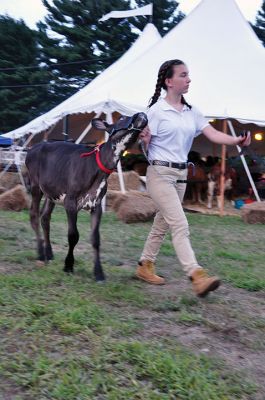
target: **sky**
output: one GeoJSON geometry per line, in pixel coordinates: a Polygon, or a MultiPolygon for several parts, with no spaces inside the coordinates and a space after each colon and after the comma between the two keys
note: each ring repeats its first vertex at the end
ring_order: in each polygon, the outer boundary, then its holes
{"type": "MultiPolygon", "coordinates": [[[[42,4],[41,0],[0,0],[0,15],[7,14],[15,19],[23,19],[28,26],[33,29],[36,27],[35,25],[38,21],[43,19],[46,13],[46,9],[42,4]]],[[[247,20],[254,23],[257,12],[260,8],[263,0],[235,0],[239,7],[241,11],[247,20]]],[[[187,15],[201,0],[178,0],[179,4],[179,9],[187,15]]]]}

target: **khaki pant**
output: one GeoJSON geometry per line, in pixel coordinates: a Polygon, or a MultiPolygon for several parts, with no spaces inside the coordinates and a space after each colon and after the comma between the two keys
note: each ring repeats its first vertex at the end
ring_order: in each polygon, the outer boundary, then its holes
{"type": "Polygon", "coordinates": [[[166,233],[170,228],[173,243],[177,256],[183,268],[187,275],[191,275],[194,270],[200,267],[193,252],[189,238],[189,228],[187,220],[181,204],[185,193],[186,183],[176,183],[177,180],[187,180],[187,169],[183,170],[161,166],[148,166],[146,178],[147,178],[147,189],[158,209],[150,232],[147,239],[140,260],[146,259],[155,262],[157,256],[166,233]]]}

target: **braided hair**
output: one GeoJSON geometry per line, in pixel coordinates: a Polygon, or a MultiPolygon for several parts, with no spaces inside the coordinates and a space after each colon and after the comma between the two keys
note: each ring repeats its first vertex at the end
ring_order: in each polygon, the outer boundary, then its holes
{"type": "MultiPolygon", "coordinates": [[[[162,87],[165,91],[167,88],[165,83],[165,79],[172,78],[174,71],[174,66],[183,65],[184,65],[184,62],[180,60],[176,59],[172,60],[170,60],[163,63],[160,68],[158,74],[155,91],[153,96],[151,98],[148,106],[149,108],[158,101],[158,100],[160,96],[162,87]]],[[[181,97],[181,103],[187,105],[191,110],[191,105],[188,104],[185,99],[183,95],[181,97]]]]}

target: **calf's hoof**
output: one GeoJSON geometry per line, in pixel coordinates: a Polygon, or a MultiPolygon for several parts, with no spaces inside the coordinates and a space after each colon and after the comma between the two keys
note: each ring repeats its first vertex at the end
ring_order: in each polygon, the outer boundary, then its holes
{"type": "Polygon", "coordinates": [[[102,285],[106,283],[105,279],[103,280],[96,280],[96,283],[102,285]]]}
{"type": "Polygon", "coordinates": [[[46,257],[45,257],[47,261],[50,261],[54,259],[54,256],[52,251],[48,250],[46,252],[46,257]]]}
{"type": "Polygon", "coordinates": [[[74,274],[74,269],[71,267],[64,267],[63,270],[65,273],[70,274],[74,274]]]}
{"type": "Polygon", "coordinates": [[[105,281],[105,275],[103,274],[98,274],[100,275],[95,275],[95,279],[97,283],[104,283],[105,281]]]}

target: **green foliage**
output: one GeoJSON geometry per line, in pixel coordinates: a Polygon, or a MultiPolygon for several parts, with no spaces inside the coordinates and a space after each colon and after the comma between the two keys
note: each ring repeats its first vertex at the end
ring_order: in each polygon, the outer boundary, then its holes
{"type": "Polygon", "coordinates": [[[52,68],[52,73],[55,80],[54,88],[56,101],[60,101],[88,83],[126,51],[137,35],[131,32],[130,24],[126,20],[119,23],[112,19],[103,23],[98,21],[102,16],[112,10],[123,10],[130,8],[128,0],[114,0],[110,1],[102,0],[80,0],[76,1],[62,0],[58,0],[50,4],[45,0],[43,2],[48,11],[48,15],[45,19],[45,22],[38,23],[39,33],[39,40],[42,47],[42,61],[50,65],[55,62],[63,65],[57,65],[52,68]]]}
{"type": "MultiPolygon", "coordinates": [[[[178,11],[177,9],[179,5],[178,1],[172,0],[157,0],[153,2],[153,13],[152,22],[156,27],[161,35],[162,37],[173,28],[184,18],[184,14],[178,11]]],[[[138,18],[134,23],[135,26],[142,30],[145,23],[146,22],[138,18]]],[[[136,0],[136,4],[140,7],[150,4],[150,0],[136,0]]]]}
{"type": "Polygon", "coordinates": [[[254,26],[252,26],[255,32],[263,44],[264,47],[265,45],[265,1],[263,1],[256,17],[256,21],[254,26]]]}
{"type": "Polygon", "coordinates": [[[0,16],[0,92],[0,131],[5,132],[9,131],[27,122],[39,114],[38,110],[43,108],[47,94],[47,86],[27,87],[14,87],[24,85],[39,85],[43,83],[48,83],[49,77],[47,73],[39,69],[34,69],[38,65],[38,57],[39,51],[36,36],[36,32],[27,27],[23,21],[17,21],[7,16],[0,16]],[[33,69],[29,68],[30,65],[33,69]]]}
{"type": "MultiPolygon", "coordinates": [[[[43,0],[43,4],[47,8],[48,14],[44,21],[37,23],[38,30],[34,31],[28,28],[23,21],[16,21],[6,16],[0,16],[0,40],[2,44],[0,50],[0,86],[22,86],[11,88],[0,87],[0,130],[6,132],[18,127],[47,111],[83,87],[126,52],[138,36],[139,30],[143,29],[149,19],[148,15],[123,19],[110,19],[103,22],[98,22],[102,16],[113,10],[128,10],[132,7],[130,0],[56,0],[52,2],[43,0]],[[3,68],[13,68],[4,71],[3,68]]],[[[183,18],[183,14],[177,14],[178,3],[172,0],[160,0],[154,3],[154,14],[153,21],[162,35],[174,26],[183,18]]],[[[142,6],[149,3],[145,0],[138,0],[134,6],[142,6]]]]}
{"type": "MultiPolygon", "coordinates": [[[[64,98],[85,85],[125,53],[137,37],[137,29],[142,30],[149,20],[148,16],[131,17],[124,19],[110,19],[103,22],[98,22],[102,16],[114,10],[128,10],[132,7],[130,0],[79,0],[75,1],[63,0],[57,0],[51,4],[46,0],[42,0],[49,13],[44,22],[38,23],[39,33],[39,38],[42,48],[42,61],[48,64],[53,60],[62,65],[56,65],[52,70],[55,81],[54,90],[59,96],[56,101],[64,98]],[[60,91],[56,90],[57,83],[60,91]]],[[[165,34],[168,30],[177,24],[183,15],[176,15],[176,9],[179,4],[172,0],[158,0],[154,6],[154,22],[161,34],[165,34]]],[[[136,6],[148,5],[148,1],[137,1],[136,6]]]]}
{"type": "MultiPolygon", "coordinates": [[[[121,363],[128,362],[128,367],[126,375],[127,381],[132,382],[131,387],[122,390],[122,384],[124,377],[116,379],[116,386],[120,386],[119,392],[114,388],[106,386],[105,390],[109,395],[111,399],[119,398],[124,399],[128,396],[133,399],[154,399],[158,400],[162,399],[203,400],[225,400],[233,397],[239,394],[241,390],[239,386],[239,377],[222,374],[218,370],[218,365],[213,363],[203,356],[195,357],[177,346],[172,346],[170,350],[162,345],[153,345],[143,342],[134,342],[130,343],[122,343],[116,346],[113,352],[111,361],[115,369],[119,369],[121,363]],[[139,392],[142,396],[138,397],[139,392]]],[[[108,383],[111,372],[107,370],[103,370],[103,377],[108,383]]],[[[254,391],[251,385],[246,385],[246,390],[250,393],[254,391]]]]}

